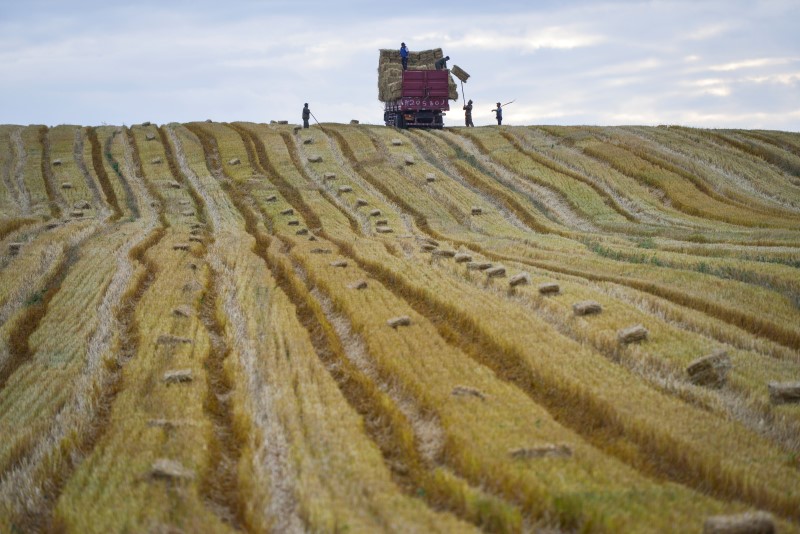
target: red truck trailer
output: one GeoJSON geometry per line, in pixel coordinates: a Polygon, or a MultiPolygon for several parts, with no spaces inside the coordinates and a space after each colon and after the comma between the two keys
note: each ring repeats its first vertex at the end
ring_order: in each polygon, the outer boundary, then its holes
{"type": "Polygon", "coordinates": [[[449,70],[403,70],[402,75],[402,91],[399,99],[385,103],[384,119],[387,126],[394,126],[400,128],[443,128],[443,116],[449,109],[449,70]]]}

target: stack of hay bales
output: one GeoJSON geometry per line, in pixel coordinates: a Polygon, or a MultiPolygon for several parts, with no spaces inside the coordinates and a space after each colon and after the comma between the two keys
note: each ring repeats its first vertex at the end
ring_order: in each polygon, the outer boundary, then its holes
{"type": "MultiPolygon", "coordinates": [[[[402,96],[402,64],[399,49],[381,49],[379,57],[378,78],[379,100],[383,102],[389,102],[397,100],[402,96]]],[[[445,56],[441,48],[408,53],[408,70],[435,70],[435,61],[445,56]]],[[[459,100],[456,84],[451,75],[449,77],[449,100],[459,100]]]]}

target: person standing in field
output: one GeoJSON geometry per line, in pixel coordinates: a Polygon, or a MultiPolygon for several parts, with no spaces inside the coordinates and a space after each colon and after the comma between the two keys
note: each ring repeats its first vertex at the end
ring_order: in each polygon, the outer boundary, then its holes
{"type": "Polygon", "coordinates": [[[501,103],[497,101],[497,105],[496,109],[491,110],[495,112],[498,125],[502,124],[503,115],[502,117],[502,110],[501,103]]]}
{"type": "Polygon", "coordinates": [[[303,124],[303,128],[307,129],[309,126],[310,110],[308,106],[308,103],[305,103],[302,112],[303,124]]]}
{"type": "Polygon", "coordinates": [[[400,53],[403,71],[407,70],[408,58],[409,53],[405,43],[403,41],[401,44],[400,53]]]}
{"type": "Polygon", "coordinates": [[[465,123],[466,127],[474,127],[472,119],[472,115],[473,101],[470,99],[466,105],[462,108],[465,110],[465,123]]]}

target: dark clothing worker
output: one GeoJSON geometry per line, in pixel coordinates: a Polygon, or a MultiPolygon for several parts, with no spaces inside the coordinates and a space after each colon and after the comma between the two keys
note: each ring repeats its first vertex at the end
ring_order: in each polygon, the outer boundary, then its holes
{"type": "Polygon", "coordinates": [[[497,108],[492,110],[496,114],[496,118],[498,125],[502,124],[503,115],[502,117],[502,109],[501,104],[499,101],[497,104],[497,108]]]}
{"type": "Polygon", "coordinates": [[[435,61],[435,69],[438,70],[446,70],[447,68],[446,62],[450,59],[448,55],[435,61]]]}
{"type": "Polygon", "coordinates": [[[400,53],[402,65],[403,70],[407,70],[408,61],[408,57],[409,53],[405,43],[401,43],[400,53]]]}
{"type": "Polygon", "coordinates": [[[474,127],[472,119],[472,115],[473,101],[469,100],[467,104],[463,108],[465,111],[465,123],[466,127],[474,127]]]}
{"type": "Polygon", "coordinates": [[[305,103],[302,112],[303,124],[303,128],[309,128],[309,123],[310,113],[311,113],[307,103],[305,103]]]}

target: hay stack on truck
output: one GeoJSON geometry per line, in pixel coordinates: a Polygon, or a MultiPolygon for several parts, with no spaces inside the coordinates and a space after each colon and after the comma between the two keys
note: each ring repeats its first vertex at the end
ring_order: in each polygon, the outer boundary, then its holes
{"type": "Polygon", "coordinates": [[[450,109],[448,100],[458,100],[458,95],[455,83],[451,77],[449,70],[435,70],[434,63],[443,56],[442,49],[436,49],[409,53],[408,70],[403,70],[399,50],[380,50],[378,74],[379,100],[385,104],[384,119],[386,125],[401,128],[415,127],[420,128],[443,128],[443,115],[450,109]]]}

